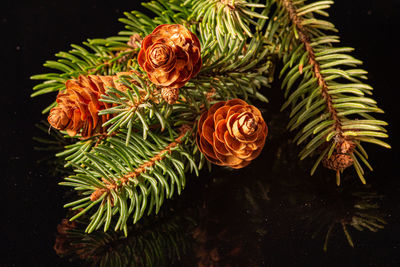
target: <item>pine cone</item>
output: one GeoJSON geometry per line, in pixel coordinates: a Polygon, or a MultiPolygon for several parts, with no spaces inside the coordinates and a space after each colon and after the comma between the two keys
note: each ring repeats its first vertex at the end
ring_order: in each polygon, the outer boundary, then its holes
{"type": "Polygon", "coordinates": [[[107,87],[113,87],[119,89],[117,90],[125,91],[126,87],[120,83],[116,82],[121,75],[130,75],[126,72],[111,76],[99,76],[93,75],[85,76],[81,75],[76,79],[71,79],[66,82],[66,89],[58,93],[57,100],[58,106],[52,108],[48,117],[48,120],[51,126],[59,130],[66,130],[70,136],[74,136],[79,132],[84,139],[93,136],[94,134],[104,132],[102,125],[105,121],[109,120],[111,116],[110,114],[99,116],[98,112],[103,109],[111,107],[111,105],[107,103],[99,101],[100,96],[105,93],[107,87]]]}
{"type": "Polygon", "coordinates": [[[264,145],[268,130],[267,126],[263,119],[260,111],[255,107],[239,99],[234,99],[226,102],[222,101],[215,104],[207,111],[202,114],[198,122],[198,129],[196,141],[199,148],[209,161],[217,165],[226,166],[237,169],[247,166],[251,161],[259,155],[264,145]]]}
{"type": "Polygon", "coordinates": [[[331,156],[330,158],[325,157],[322,162],[324,167],[331,169],[336,171],[343,170],[353,164],[353,160],[351,156],[349,154],[341,153],[334,151],[331,156]]]}
{"type": "Polygon", "coordinates": [[[177,24],[173,25],[164,24],[157,27],[150,35],[146,36],[142,42],[140,51],[138,57],[138,64],[146,71],[149,78],[155,85],[167,86],[171,88],[180,88],[194,76],[199,72],[202,64],[200,53],[200,43],[197,37],[182,25],[177,24]]]}
{"type": "Polygon", "coordinates": [[[173,104],[178,100],[179,96],[179,90],[180,89],[176,88],[163,87],[161,91],[161,95],[162,97],[167,103],[172,105],[173,104]]]}
{"type": "Polygon", "coordinates": [[[324,167],[337,171],[342,170],[352,165],[353,165],[353,160],[351,156],[355,147],[355,143],[350,140],[342,140],[341,142],[337,143],[335,149],[329,159],[326,154],[322,162],[324,167]]]}

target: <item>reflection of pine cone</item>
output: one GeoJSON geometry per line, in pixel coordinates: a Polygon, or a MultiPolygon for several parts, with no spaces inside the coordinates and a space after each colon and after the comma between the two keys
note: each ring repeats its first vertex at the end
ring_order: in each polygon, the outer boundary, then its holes
{"type": "Polygon", "coordinates": [[[200,42],[196,36],[183,26],[178,24],[172,25],[165,24],[157,27],[150,35],[146,36],[142,42],[141,49],[138,56],[138,63],[147,73],[150,80],[155,84],[172,88],[181,88],[192,77],[198,73],[201,67],[202,63],[200,55],[200,42]]]}
{"type": "Polygon", "coordinates": [[[58,233],[56,237],[56,241],[53,247],[56,253],[60,256],[67,254],[70,250],[71,249],[71,245],[68,241],[67,233],[71,230],[76,228],[76,224],[75,222],[71,222],[67,219],[63,219],[59,225],[57,227],[57,231],[58,233]]]}
{"type": "Polygon", "coordinates": [[[249,105],[245,102],[239,99],[234,99],[227,102],[223,101],[216,103],[207,111],[202,114],[198,122],[197,143],[200,150],[206,157],[212,163],[223,166],[227,166],[238,169],[246,166],[255,158],[259,155],[264,145],[268,130],[260,112],[256,107],[249,105]]]}
{"type": "Polygon", "coordinates": [[[101,94],[105,94],[107,87],[113,87],[123,91],[125,91],[126,87],[120,83],[116,82],[121,75],[129,75],[129,73],[118,73],[117,75],[111,76],[100,76],[92,75],[86,76],[80,75],[77,80],[75,79],[68,80],[66,83],[66,90],[61,91],[57,97],[58,106],[51,109],[48,119],[51,126],[59,130],[66,130],[70,136],[74,136],[81,130],[81,134],[83,138],[87,138],[104,131],[101,125],[110,118],[110,114],[99,116],[98,113],[101,109],[110,108],[110,104],[99,101],[101,94]]]}

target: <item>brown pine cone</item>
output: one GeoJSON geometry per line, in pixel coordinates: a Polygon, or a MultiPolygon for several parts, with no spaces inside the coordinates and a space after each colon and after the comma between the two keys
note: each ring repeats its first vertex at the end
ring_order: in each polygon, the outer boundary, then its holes
{"type": "Polygon", "coordinates": [[[326,155],[322,161],[324,167],[337,171],[341,171],[350,166],[353,165],[353,160],[351,156],[355,147],[355,143],[350,140],[345,139],[337,143],[335,149],[332,154],[330,158],[326,157],[329,155],[326,155]]]}
{"type": "Polygon", "coordinates": [[[91,137],[95,134],[104,132],[103,126],[100,126],[112,116],[110,114],[99,116],[98,112],[103,109],[111,107],[111,104],[99,101],[101,95],[105,93],[107,87],[113,87],[119,89],[117,90],[125,91],[126,87],[117,81],[121,75],[130,75],[126,72],[111,76],[99,76],[93,75],[85,76],[81,75],[76,79],[71,79],[66,82],[66,89],[59,92],[56,101],[59,105],[53,108],[52,108],[48,117],[48,120],[51,126],[59,130],[66,130],[70,136],[74,136],[80,132],[81,136],[85,138],[91,137]]]}
{"type": "Polygon", "coordinates": [[[167,103],[172,105],[173,104],[178,100],[179,96],[179,90],[180,89],[176,88],[163,87],[161,91],[161,95],[162,97],[167,103]]]}
{"type": "Polygon", "coordinates": [[[149,78],[154,84],[174,88],[180,88],[194,76],[199,72],[202,64],[200,53],[201,52],[200,43],[197,37],[182,25],[177,24],[171,25],[165,24],[159,26],[150,34],[143,39],[138,57],[138,64],[146,71],[149,78]]]}
{"type": "Polygon", "coordinates": [[[222,101],[215,104],[207,111],[202,114],[198,122],[198,129],[196,141],[199,148],[209,161],[217,165],[226,166],[237,169],[247,166],[250,162],[260,154],[265,142],[268,131],[267,125],[263,119],[261,113],[256,107],[249,105],[244,101],[239,99],[234,99],[226,102],[222,101]]]}
{"type": "Polygon", "coordinates": [[[324,167],[337,171],[341,171],[350,166],[353,165],[353,161],[352,157],[348,154],[344,153],[339,153],[335,151],[334,151],[329,159],[326,155],[322,162],[324,167]]]}

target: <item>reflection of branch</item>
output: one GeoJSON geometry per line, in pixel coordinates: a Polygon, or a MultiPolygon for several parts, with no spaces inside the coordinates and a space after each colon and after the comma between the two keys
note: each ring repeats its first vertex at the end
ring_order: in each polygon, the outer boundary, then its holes
{"type": "Polygon", "coordinates": [[[336,225],[340,225],[349,245],[354,248],[354,242],[349,231],[348,226],[351,226],[357,230],[360,231],[368,230],[372,232],[376,232],[380,229],[384,229],[384,225],[388,223],[383,219],[381,215],[376,214],[379,206],[376,200],[382,197],[374,193],[370,191],[370,193],[354,193],[351,195],[357,199],[347,208],[342,206],[338,213],[331,207],[327,207],[325,212],[328,216],[332,216],[325,238],[323,247],[324,251],[327,251],[328,242],[332,232],[336,225]],[[333,214],[327,209],[332,209],[333,214]]]}
{"type": "Polygon", "coordinates": [[[340,223],[343,231],[350,246],[354,248],[354,243],[350,234],[347,227],[349,225],[353,227],[359,231],[363,231],[364,229],[368,229],[369,231],[376,232],[380,229],[384,229],[384,224],[388,223],[383,219],[378,216],[376,216],[365,213],[356,212],[351,218],[351,222],[345,219],[341,219],[338,223],[338,221],[331,223],[326,234],[323,249],[327,252],[327,247],[330,236],[335,224],[340,223]]]}
{"type": "Polygon", "coordinates": [[[205,200],[198,204],[200,217],[197,226],[192,233],[194,240],[194,252],[197,259],[197,266],[202,267],[211,267],[243,266],[250,267],[261,266],[262,251],[259,243],[261,239],[266,233],[266,229],[264,208],[263,204],[269,199],[269,184],[264,181],[252,180],[237,189],[236,185],[243,182],[241,175],[228,174],[223,177],[220,177],[219,182],[211,184],[203,194],[205,200]],[[221,190],[231,195],[231,198],[226,198],[226,194],[220,194],[221,190]],[[235,209],[225,209],[229,206],[235,207],[235,209]]]}
{"type": "Polygon", "coordinates": [[[126,237],[120,232],[110,231],[106,233],[99,231],[88,234],[84,232],[87,222],[88,217],[83,218],[81,222],[70,222],[64,218],[57,228],[58,233],[54,247],[57,254],[62,257],[67,257],[72,260],[80,259],[90,263],[94,266],[168,266],[168,263],[173,263],[187,252],[191,243],[184,231],[193,225],[192,218],[174,214],[166,214],[162,213],[155,217],[150,218],[146,217],[139,223],[128,227],[130,235],[126,237]]]}
{"type": "Polygon", "coordinates": [[[383,219],[377,216],[375,216],[365,213],[356,212],[356,215],[352,217],[352,221],[351,221],[350,225],[357,229],[357,230],[362,231],[364,230],[363,227],[373,232],[377,232],[379,229],[383,229],[384,228],[384,224],[388,223],[383,219]]]}

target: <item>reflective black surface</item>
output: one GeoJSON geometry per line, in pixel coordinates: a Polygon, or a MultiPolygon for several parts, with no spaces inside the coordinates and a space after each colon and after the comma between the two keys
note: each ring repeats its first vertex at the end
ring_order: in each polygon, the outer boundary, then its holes
{"type": "MultiPolygon", "coordinates": [[[[185,254],[179,262],[175,252],[169,252],[168,242],[160,249],[170,255],[163,260],[162,266],[172,266],[169,262],[174,262],[175,266],[210,266],[345,266],[398,266],[400,262],[399,248],[400,244],[399,179],[397,174],[399,121],[398,116],[398,46],[395,40],[400,24],[396,17],[400,10],[400,1],[338,1],[331,10],[331,19],[340,31],[344,45],[356,47],[355,56],[364,61],[364,66],[369,72],[370,83],[375,88],[374,97],[386,112],[381,118],[389,122],[391,151],[372,146],[366,146],[375,171],[366,173],[367,186],[362,186],[352,169],[347,171],[342,186],[337,188],[334,181],[334,173],[320,168],[314,177],[309,177],[310,161],[298,162],[296,147],[287,140],[292,136],[284,131],[287,120],[279,111],[282,99],[278,80],[267,94],[272,103],[262,107],[270,132],[262,155],[246,168],[235,172],[221,168],[215,168],[211,174],[204,170],[199,178],[189,177],[187,187],[182,195],[167,203],[163,211],[154,221],[160,222],[155,228],[150,217],[139,226],[142,235],[131,236],[152,242],[150,233],[163,234],[170,223],[178,225],[175,242],[179,248],[186,247],[185,254]],[[354,248],[350,244],[344,232],[343,224],[350,235],[354,248]],[[323,250],[328,231],[327,253],[323,250]],[[365,224],[373,229],[385,227],[373,233],[365,224]],[[359,232],[353,225],[364,230],[359,232]]],[[[53,248],[57,234],[57,226],[68,213],[62,206],[69,198],[68,190],[56,184],[63,178],[62,169],[50,157],[62,143],[34,125],[43,119],[40,110],[56,96],[46,96],[33,99],[29,98],[34,82],[29,80],[30,75],[43,72],[42,63],[58,51],[67,50],[70,43],[79,43],[86,38],[111,36],[123,28],[117,20],[123,10],[142,9],[133,1],[124,2],[72,1],[6,2],[1,10],[2,40],[1,60],[2,64],[1,93],[2,126],[1,135],[2,196],[1,237],[2,244],[0,266],[65,266],[88,265],[85,261],[68,262],[70,257],[59,258],[53,248]]],[[[119,242],[112,242],[112,252],[122,248],[119,242]]],[[[101,249],[93,255],[104,255],[101,249]]]]}

